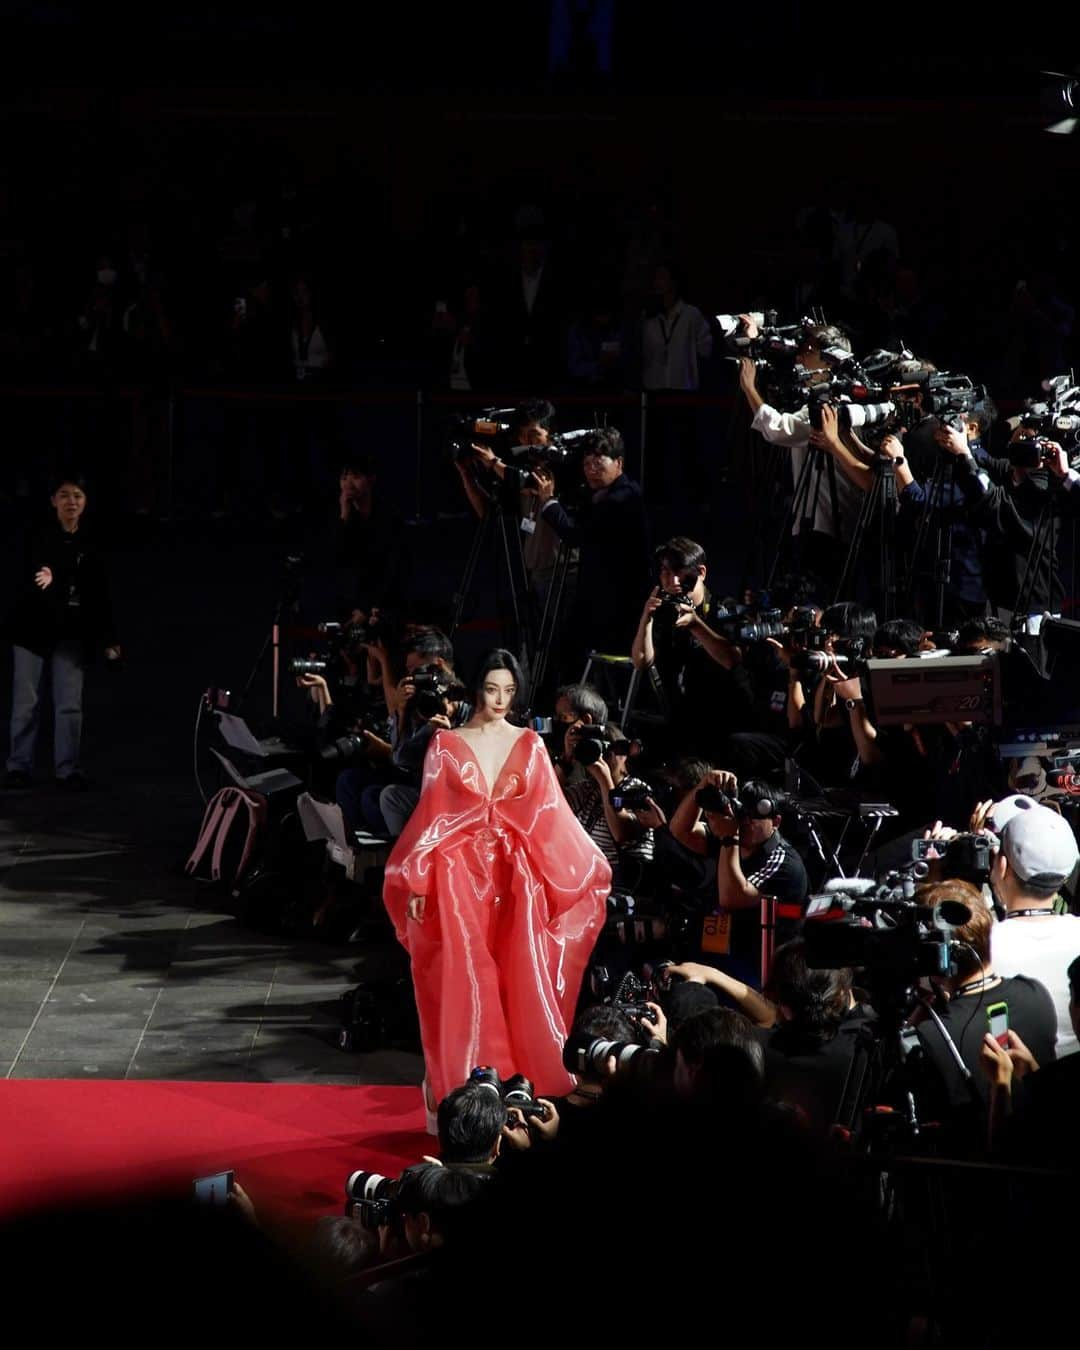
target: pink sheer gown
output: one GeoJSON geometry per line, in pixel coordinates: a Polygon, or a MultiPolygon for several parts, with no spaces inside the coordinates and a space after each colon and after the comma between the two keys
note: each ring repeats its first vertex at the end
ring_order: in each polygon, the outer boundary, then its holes
{"type": "Polygon", "coordinates": [[[540,737],[530,729],[520,735],[490,791],[469,744],[453,731],[437,731],[427,752],[420,802],[387,862],[383,898],[400,942],[409,950],[429,1085],[437,1102],[463,1081],[475,1065],[493,1065],[505,1077],[518,1071],[528,1076],[542,1094],[555,1095],[568,1091],[574,1082],[562,1065],[562,1047],[573,1018],[583,974],[605,916],[611,877],[610,866],[571,812],[540,737]],[[423,923],[406,918],[410,895],[427,897],[423,923]]]}

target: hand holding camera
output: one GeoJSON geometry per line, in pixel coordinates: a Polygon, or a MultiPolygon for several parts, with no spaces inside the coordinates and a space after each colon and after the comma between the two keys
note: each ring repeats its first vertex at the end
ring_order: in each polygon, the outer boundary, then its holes
{"type": "Polygon", "coordinates": [[[934,434],[934,439],[940,448],[953,455],[960,457],[969,454],[969,445],[965,434],[955,426],[941,422],[934,434]]]}
{"type": "Polygon", "coordinates": [[[555,479],[550,469],[545,466],[538,465],[527,475],[523,482],[523,490],[533,493],[542,506],[553,499],[555,488],[555,479]]]}

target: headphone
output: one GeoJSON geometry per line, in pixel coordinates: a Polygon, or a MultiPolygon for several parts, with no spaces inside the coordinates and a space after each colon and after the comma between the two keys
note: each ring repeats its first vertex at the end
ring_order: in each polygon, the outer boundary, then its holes
{"type": "Polygon", "coordinates": [[[775,797],[766,796],[758,798],[753,807],[748,810],[746,814],[762,819],[766,819],[779,815],[784,804],[780,794],[776,794],[775,797]]]}

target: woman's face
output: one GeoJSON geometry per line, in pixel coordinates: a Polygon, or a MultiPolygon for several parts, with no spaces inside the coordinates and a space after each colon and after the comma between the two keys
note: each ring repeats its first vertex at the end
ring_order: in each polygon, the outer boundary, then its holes
{"type": "Polygon", "coordinates": [[[503,718],[509,713],[517,692],[516,682],[511,672],[504,669],[496,669],[486,675],[480,692],[484,711],[491,717],[503,718]]]}
{"type": "Polygon", "coordinates": [[[84,511],[87,500],[85,492],[78,485],[64,482],[50,500],[61,524],[70,527],[76,524],[84,511]]]}

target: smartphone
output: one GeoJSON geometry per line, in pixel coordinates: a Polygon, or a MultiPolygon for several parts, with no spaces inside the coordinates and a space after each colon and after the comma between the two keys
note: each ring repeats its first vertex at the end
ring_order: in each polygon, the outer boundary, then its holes
{"type": "Polygon", "coordinates": [[[199,1203],[216,1207],[225,1205],[234,1187],[234,1172],[230,1170],[195,1179],[193,1183],[194,1198],[199,1203]]]}
{"type": "Polygon", "coordinates": [[[1002,1048],[1007,1048],[1009,1023],[1008,1016],[1008,1004],[1003,1001],[990,1005],[987,1009],[988,1030],[1002,1048]]]}

